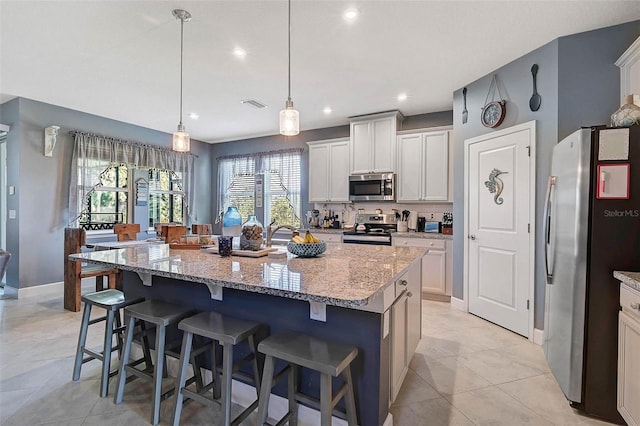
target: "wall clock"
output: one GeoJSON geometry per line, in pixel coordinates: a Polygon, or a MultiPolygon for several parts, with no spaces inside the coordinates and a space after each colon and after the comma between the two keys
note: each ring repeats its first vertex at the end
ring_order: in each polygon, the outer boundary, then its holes
{"type": "Polygon", "coordinates": [[[493,101],[487,104],[483,107],[481,117],[481,121],[484,126],[489,128],[493,128],[499,126],[503,121],[506,115],[506,103],[503,99],[499,101],[493,101]]]}
{"type": "Polygon", "coordinates": [[[481,122],[485,127],[494,128],[500,125],[503,121],[506,115],[506,101],[502,99],[495,75],[493,75],[485,102],[480,118],[481,118],[481,122]],[[497,88],[499,99],[498,101],[493,100],[497,88]],[[491,101],[489,101],[489,97],[491,94],[491,101]]]}

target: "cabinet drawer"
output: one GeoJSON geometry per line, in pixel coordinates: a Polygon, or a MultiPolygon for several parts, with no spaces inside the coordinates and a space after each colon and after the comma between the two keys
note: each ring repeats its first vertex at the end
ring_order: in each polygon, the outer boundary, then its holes
{"type": "Polygon", "coordinates": [[[620,304],[623,310],[624,311],[637,320],[640,321],[640,293],[633,290],[625,286],[621,285],[620,290],[620,304]]]}
{"type": "Polygon", "coordinates": [[[394,238],[394,245],[396,246],[417,247],[421,247],[439,250],[446,250],[446,240],[435,239],[413,238],[394,238]]]}

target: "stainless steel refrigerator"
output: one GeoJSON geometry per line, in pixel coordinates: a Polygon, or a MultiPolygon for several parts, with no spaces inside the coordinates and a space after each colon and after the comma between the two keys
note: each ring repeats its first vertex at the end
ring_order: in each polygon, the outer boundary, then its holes
{"type": "Polygon", "coordinates": [[[624,423],[616,409],[617,375],[617,331],[619,304],[619,283],[612,275],[614,270],[640,271],[640,126],[625,129],[581,128],[554,146],[545,210],[545,226],[547,281],[545,297],[545,322],[543,348],[550,368],[571,405],[587,414],[618,423],[624,423]]]}

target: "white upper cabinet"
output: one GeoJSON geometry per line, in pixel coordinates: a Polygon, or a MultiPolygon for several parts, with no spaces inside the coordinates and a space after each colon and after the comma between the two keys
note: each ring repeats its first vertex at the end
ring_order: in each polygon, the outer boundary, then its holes
{"type": "Polygon", "coordinates": [[[398,111],[390,112],[352,118],[350,127],[351,145],[351,173],[379,173],[396,171],[396,132],[399,128],[401,120],[405,117],[398,111]]]}
{"type": "Polygon", "coordinates": [[[616,66],[620,67],[621,79],[621,104],[624,103],[625,96],[634,94],[634,102],[640,107],[640,36],[623,54],[616,62],[616,66]]]}
{"type": "Polygon", "coordinates": [[[349,139],[338,139],[327,141],[309,142],[309,202],[349,202],[348,188],[349,170],[349,158],[350,152],[349,145],[349,139]]]}
{"type": "Polygon", "coordinates": [[[449,130],[406,134],[398,136],[398,201],[413,202],[421,202],[430,201],[447,202],[451,200],[451,179],[449,130]]]}

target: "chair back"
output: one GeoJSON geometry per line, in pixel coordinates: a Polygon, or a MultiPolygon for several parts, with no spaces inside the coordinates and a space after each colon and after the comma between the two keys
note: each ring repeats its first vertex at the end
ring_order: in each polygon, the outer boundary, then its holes
{"type": "Polygon", "coordinates": [[[137,240],[137,235],[140,231],[140,224],[115,224],[113,229],[115,234],[117,234],[118,241],[132,241],[137,240]]]}
{"type": "Polygon", "coordinates": [[[3,279],[5,273],[8,266],[9,261],[11,257],[11,253],[8,252],[4,250],[0,249],[0,281],[2,281],[2,277],[3,279]]]}
{"type": "Polygon", "coordinates": [[[203,235],[211,235],[212,233],[212,225],[210,224],[192,224],[191,229],[192,234],[203,235]]]}

